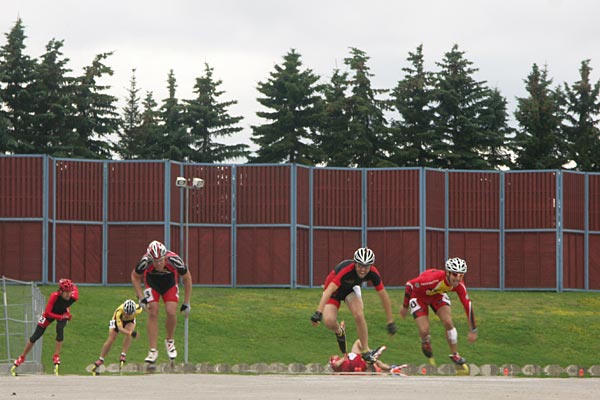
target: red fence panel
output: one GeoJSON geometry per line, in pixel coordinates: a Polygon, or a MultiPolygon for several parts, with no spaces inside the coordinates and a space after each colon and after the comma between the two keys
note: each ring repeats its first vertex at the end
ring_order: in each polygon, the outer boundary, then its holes
{"type": "Polygon", "coordinates": [[[43,169],[44,157],[0,157],[0,218],[41,218],[43,210],[43,169]]]}
{"type": "Polygon", "coordinates": [[[369,227],[419,226],[419,190],[420,184],[419,180],[420,170],[368,170],[367,175],[367,221],[369,227]]]}
{"type": "Polygon", "coordinates": [[[426,170],[426,224],[428,227],[443,228],[445,227],[445,189],[446,185],[445,178],[445,173],[442,171],[426,170]]]}
{"type": "MultiPolygon", "coordinates": [[[[467,261],[468,269],[467,277],[469,287],[486,288],[496,288],[500,287],[500,262],[499,233],[491,232],[451,232],[449,239],[449,257],[459,257],[463,258],[467,261]]],[[[442,269],[443,262],[437,267],[442,269]]]]}
{"type": "Polygon", "coordinates": [[[148,244],[153,240],[159,240],[164,242],[164,229],[162,225],[110,225],[108,228],[108,248],[112,250],[108,253],[108,266],[107,277],[108,283],[131,283],[130,276],[131,272],[137,263],[146,251],[148,244]]]}
{"type": "Polygon", "coordinates": [[[553,232],[546,233],[520,232],[510,232],[506,234],[505,257],[505,284],[506,288],[546,288],[551,289],[556,288],[557,283],[556,270],[556,234],[553,232]]]}
{"type": "Polygon", "coordinates": [[[361,245],[361,231],[319,229],[314,231],[313,238],[313,285],[318,287],[324,284],[326,276],[341,261],[347,259],[352,259],[354,251],[361,245]]]}
{"type": "Polygon", "coordinates": [[[63,160],[55,160],[54,166],[56,209],[56,219],[67,221],[102,221],[103,217],[103,195],[102,191],[103,185],[103,164],[98,162],[63,160]]]}
{"type": "MultiPolygon", "coordinates": [[[[232,194],[232,166],[208,165],[184,165],[183,176],[189,179],[195,177],[204,179],[204,188],[196,190],[191,190],[189,195],[190,199],[190,211],[189,219],[190,223],[219,224],[231,224],[232,194]]],[[[179,221],[179,195],[185,196],[185,192],[175,187],[172,191],[171,210],[172,221],[179,221]]],[[[181,176],[179,173],[179,167],[174,167],[171,172],[172,173],[171,182],[175,182],[176,176],[181,176]]]]}
{"type": "Polygon", "coordinates": [[[0,221],[0,261],[0,274],[13,279],[25,281],[41,281],[43,276],[42,259],[43,240],[42,239],[42,222],[16,221],[0,221]]]}
{"type": "Polygon", "coordinates": [[[584,254],[584,235],[577,233],[569,233],[565,232],[563,235],[563,284],[564,288],[575,289],[585,289],[584,254]]]}
{"type": "Polygon", "coordinates": [[[296,223],[308,226],[310,223],[310,169],[303,167],[297,167],[297,200],[296,198],[297,205],[297,212],[296,223]]]}
{"type": "Polygon", "coordinates": [[[290,224],[290,166],[238,166],[237,171],[236,187],[237,205],[237,223],[242,224],[290,224]]]}
{"type": "Polygon", "coordinates": [[[362,175],[360,170],[340,169],[313,169],[313,189],[314,225],[319,226],[360,227],[362,224],[362,208],[361,204],[362,196],[362,188],[361,179],[362,175]]]}
{"type": "Polygon", "coordinates": [[[55,245],[56,249],[56,279],[67,277],[79,283],[97,283],[102,282],[102,227],[98,225],[68,224],[57,224],[56,227],[55,245]]]}
{"type": "Polygon", "coordinates": [[[300,286],[310,286],[310,270],[309,247],[309,230],[305,228],[297,228],[296,247],[296,284],[300,286]]]}
{"type": "Polygon", "coordinates": [[[448,189],[449,205],[449,228],[476,229],[499,229],[500,189],[500,174],[497,172],[455,172],[449,171],[449,185],[448,189]]]}
{"type": "Polygon", "coordinates": [[[580,173],[573,173],[563,172],[562,176],[563,178],[563,207],[562,211],[563,225],[564,229],[570,229],[583,230],[585,226],[585,175],[580,173]]]}
{"type": "Polygon", "coordinates": [[[368,232],[369,245],[373,250],[376,256],[375,264],[382,274],[385,286],[403,286],[410,279],[418,275],[419,271],[419,231],[415,230],[374,230],[368,232]]]}
{"type": "Polygon", "coordinates": [[[545,228],[554,229],[556,225],[556,172],[506,172],[505,177],[505,227],[508,229],[540,229],[545,228]]]}
{"type": "Polygon", "coordinates": [[[589,237],[589,289],[596,290],[600,290],[600,234],[591,234],[589,237]]]}
{"type": "Polygon", "coordinates": [[[290,268],[290,233],[289,228],[238,228],[238,236],[236,253],[237,261],[237,285],[289,285],[291,281],[290,268]]]}
{"type": "Polygon", "coordinates": [[[444,232],[438,231],[429,230],[426,234],[426,258],[425,263],[426,269],[431,268],[440,268],[444,265],[445,261],[445,236],[444,232]]]}
{"type": "Polygon", "coordinates": [[[589,177],[589,219],[589,229],[593,231],[600,231],[600,175],[594,174],[590,174],[589,177]]]}
{"type": "Polygon", "coordinates": [[[165,185],[164,162],[152,162],[110,162],[108,166],[108,208],[109,220],[113,222],[124,221],[164,221],[165,217],[164,212],[165,197],[164,192],[165,185]]]}
{"type": "Polygon", "coordinates": [[[227,227],[191,227],[189,230],[189,240],[190,248],[188,253],[188,257],[185,261],[189,268],[194,283],[208,285],[224,285],[228,286],[232,285],[231,266],[231,229],[227,227]]]}

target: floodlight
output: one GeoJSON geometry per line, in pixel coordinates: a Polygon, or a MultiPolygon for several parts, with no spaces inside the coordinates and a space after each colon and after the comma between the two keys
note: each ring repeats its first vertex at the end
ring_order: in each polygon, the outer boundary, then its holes
{"type": "Polygon", "coordinates": [[[187,179],[184,177],[177,177],[176,180],[176,186],[179,187],[186,187],[187,183],[187,179]]]}
{"type": "Polygon", "coordinates": [[[203,188],[204,184],[204,180],[200,178],[193,178],[192,182],[192,186],[195,188],[203,188]]]}

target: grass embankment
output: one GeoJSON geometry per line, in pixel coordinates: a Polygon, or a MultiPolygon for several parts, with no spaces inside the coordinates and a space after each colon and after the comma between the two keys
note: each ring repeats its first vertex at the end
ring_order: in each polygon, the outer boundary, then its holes
{"type": "MultiPolygon", "coordinates": [[[[312,328],[309,319],[320,299],[321,289],[239,289],[198,287],[193,290],[189,328],[189,362],[230,363],[326,363],[330,354],[339,353],[334,335],[322,326],[312,328]]],[[[477,364],[537,364],[543,366],[550,364],[591,366],[600,363],[600,345],[598,339],[600,328],[600,293],[571,292],[567,293],[474,291],[470,290],[479,329],[479,341],[470,345],[466,339],[468,326],[462,305],[452,293],[454,320],[459,333],[459,351],[469,362],[477,364]]],[[[73,319],[66,328],[62,357],[61,374],[86,374],[85,367],[96,359],[107,336],[109,320],[115,307],[134,294],[132,287],[91,287],[81,286],[80,300],[71,307],[73,319]]],[[[404,290],[389,289],[399,330],[395,337],[388,337],[385,328],[385,316],[378,297],[373,290],[364,290],[365,312],[369,326],[371,347],[384,344],[389,348],[381,358],[388,363],[425,363],[413,318],[401,320],[398,313],[404,290]]],[[[143,312],[138,319],[139,336],[133,343],[128,354],[128,362],[142,362],[147,353],[146,316],[143,312]]],[[[435,315],[432,319],[432,335],[434,354],[439,363],[445,363],[448,352],[445,334],[435,315]]],[[[54,323],[44,335],[43,361],[47,372],[52,370],[51,360],[54,349],[54,323]]],[[[349,347],[356,338],[355,324],[347,308],[342,304],[339,318],[346,320],[349,347]]],[[[178,361],[184,361],[184,318],[180,315],[175,338],[179,353],[178,361]]],[[[159,363],[167,360],[164,345],[164,309],[160,310],[159,363]]],[[[106,359],[107,364],[117,362],[123,338],[119,338],[106,359]]],[[[41,286],[46,299],[55,286],[41,286]]]]}

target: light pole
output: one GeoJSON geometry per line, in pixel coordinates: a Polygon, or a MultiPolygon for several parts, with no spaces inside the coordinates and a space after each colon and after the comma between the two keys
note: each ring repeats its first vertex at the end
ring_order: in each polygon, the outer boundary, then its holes
{"type": "MultiPolygon", "coordinates": [[[[187,178],[181,176],[176,178],[176,186],[182,189],[185,189],[186,194],[185,199],[185,228],[184,232],[185,238],[185,264],[189,263],[189,210],[190,206],[189,199],[189,190],[200,189],[204,187],[204,179],[193,177],[190,185],[187,178]]],[[[188,334],[189,330],[188,315],[186,315],[184,323],[184,362],[188,363],[188,334]]]]}

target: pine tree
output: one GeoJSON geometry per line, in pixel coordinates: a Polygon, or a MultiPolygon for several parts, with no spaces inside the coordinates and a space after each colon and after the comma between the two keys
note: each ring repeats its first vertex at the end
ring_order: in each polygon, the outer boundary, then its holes
{"type": "Polygon", "coordinates": [[[152,145],[151,149],[152,158],[159,159],[167,159],[177,161],[189,161],[192,159],[191,136],[188,131],[184,121],[184,115],[185,107],[181,104],[176,96],[176,92],[177,84],[174,71],[170,69],[167,81],[168,96],[162,103],[159,114],[163,123],[162,127],[163,131],[159,140],[152,145]]]}
{"type": "Polygon", "coordinates": [[[454,45],[451,51],[447,52],[441,62],[435,63],[440,67],[440,71],[436,74],[435,97],[437,104],[434,109],[435,114],[434,123],[436,132],[442,140],[437,140],[434,150],[443,163],[437,167],[445,167],[453,169],[488,169],[492,167],[482,156],[484,149],[484,143],[490,139],[485,137],[491,133],[484,131],[479,120],[480,115],[483,111],[483,103],[488,92],[484,82],[476,81],[472,76],[479,70],[472,67],[473,63],[464,57],[464,53],[458,49],[458,45],[454,45]]]}
{"type": "Polygon", "coordinates": [[[321,127],[315,139],[315,144],[322,152],[326,166],[345,167],[351,166],[353,162],[353,154],[352,149],[355,139],[349,127],[350,121],[348,110],[348,104],[346,92],[348,91],[348,73],[340,73],[339,69],[335,69],[329,83],[323,86],[322,90],[324,97],[323,113],[320,125],[321,127]]]}
{"type": "Polygon", "coordinates": [[[213,70],[209,65],[205,64],[204,76],[196,79],[194,90],[197,96],[195,99],[185,101],[186,105],[184,118],[192,138],[194,151],[191,157],[192,161],[210,163],[223,162],[227,160],[245,157],[249,156],[248,146],[244,144],[227,145],[215,142],[215,138],[225,138],[241,131],[242,127],[236,126],[242,119],[242,117],[234,117],[229,115],[228,108],[238,102],[234,101],[219,102],[219,98],[225,93],[218,89],[222,81],[213,79],[213,70]]]}
{"type": "Polygon", "coordinates": [[[349,129],[355,137],[352,149],[353,153],[352,164],[358,167],[377,167],[396,166],[389,160],[389,156],[393,151],[393,144],[384,114],[386,107],[385,101],[376,99],[376,96],[386,93],[386,89],[372,89],[371,84],[372,75],[367,64],[369,58],[366,53],[356,48],[351,48],[351,56],[344,59],[344,63],[349,67],[351,74],[348,83],[351,93],[348,99],[348,115],[350,120],[349,129]]]}
{"type": "Polygon", "coordinates": [[[107,136],[118,132],[119,124],[118,114],[115,107],[116,98],[106,93],[110,86],[98,84],[106,75],[112,76],[113,70],[102,62],[113,53],[102,53],[96,55],[91,65],[84,67],[84,74],[76,79],[75,90],[75,104],[74,131],[76,135],[76,144],[73,149],[72,157],[83,158],[110,158],[110,146],[107,136]]]}
{"type": "Polygon", "coordinates": [[[12,153],[30,153],[35,151],[31,143],[32,127],[32,114],[33,96],[31,92],[31,86],[34,80],[34,72],[37,61],[24,54],[26,34],[22,20],[19,17],[10,32],[6,35],[7,41],[5,45],[0,48],[0,88],[1,100],[0,109],[2,109],[5,122],[0,124],[5,130],[5,137],[3,141],[7,147],[5,150],[12,153]]]}
{"type": "Polygon", "coordinates": [[[157,109],[158,105],[153,96],[152,92],[148,90],[142,103],[143,109],[141,117],[141,126],[139,127],[140,133],[139,137],[144,139],[146,143],[140,143],[139,148],[139,158],[144,159],[151,159],[157,154],[161,154],[161,149],[163,149],[164,135],[163,136],[164,130],[160,123],[160,113],[157,109]]]}
{"type": "Polygon", "coordinates": [[[147,143],[146,138],[141,137],[141,133],[140,129],[142,121],[142,117],[140,109],[140,104],[139,89],[137,85],[136,74],[136,70],[133,68],[127,95],[126,103],[123,109],[123,113],[120,124],[121,128],[118,134],[119,140],[114,147],[115,151],[124,159],[134,159],[139,157],[145,144],[147,143]]]}
{"type": "Polygon", "coordinates": [[[434,144],[441,139],[433,130],[433,76],[431,72],[426,71],[424,67],[423,46],[419,45],[414,53],[409,52],[408,60],[412,66],[401,69],[405,72],[405,76],[393,90],[391,95],[392,99],[391,103],[393,107],[400,115],[400,120],[392,122],[392,130],[395,146],[391,158],[397,165],[405,167],[412,166],[432,167],[440,164],[437,156],[432,149],[442,147],[442,143],[434,144]]]}
{"type": "Polygon", "coordinates": [[[524,98],[517,98],[517,109],[515,113],[515,117],[519,124],[512,146],[514,152],[516,156],[515,165],[516,169],[559,169],[567,162],[566,149],[566,141],[561,132],[561,123],[562,119],[561,104],[562,103],[560,90],[551,88],[552,81],[548,76],[547,68],[541,69],[534,63],[532,69],[525,82],[529,96],[524,98]]]}
{"type": "Polygon", "coordinates": [[[488,90],[486,95],[482,101],[479,120],[481,124],[482,135],[482,139],[479,147],[481,156],[485,159],[490,167],[497,169],[508,168],[512,165],[510,157],[509,148],[506,143],[510,141],[510,136],[514,133],[508,124],[508,120],[507,101],[496,87],[488,90]]]}
{"type": "Polygon", "coordinates": [[[256,157],[252,158],[250,162],[259,163],[274,163],[285,162],[312,165],[319,163],[322,157],[320,152],[314,144],[321,114],[322,100],[319,94],[320,87],[317,83],[320,78],[309,69],[301,70],[302,65],[299,54],[293,49],[284,56],[282,65],[276,65],[267,82],[259,82],[258,91],[264,96],[258,98],[259,103],[270,111],[261,111],[256,114],[269,122],[259,126],[254,126],[251,140],[259,146],[256,157]]]}
{"type": "Polygon", "coordinates": [[[600,111],[600,80],[592,85],[590,78],[591,68],[589,64],[590,60],[586,60],[581,62],[580,73],[580,79],[571,86],[564,84],[566,115],[564,130],[569,143],[569,158],[576,163],[576,169],[580,171],[600,171],[600,130],[598,126],[600,111]]]}
{"type": "Polygon", "coordinates": [[[62,57],[62,51],[63,41],[58,41],[53,39],[47,44],[45,53],[36,67],[34,73],[35,81],[30,85],[33,96],[32,106],[32,130],[29,143],[32,148],[32,152],[46,154],[56,157],[69,157],[73,152],[74,136],[72,130],[72,124],[74,109],[72,104],[73,92],[73,78],[66,75],[72,71],[65,66],[69,60],[62,57]]]}

